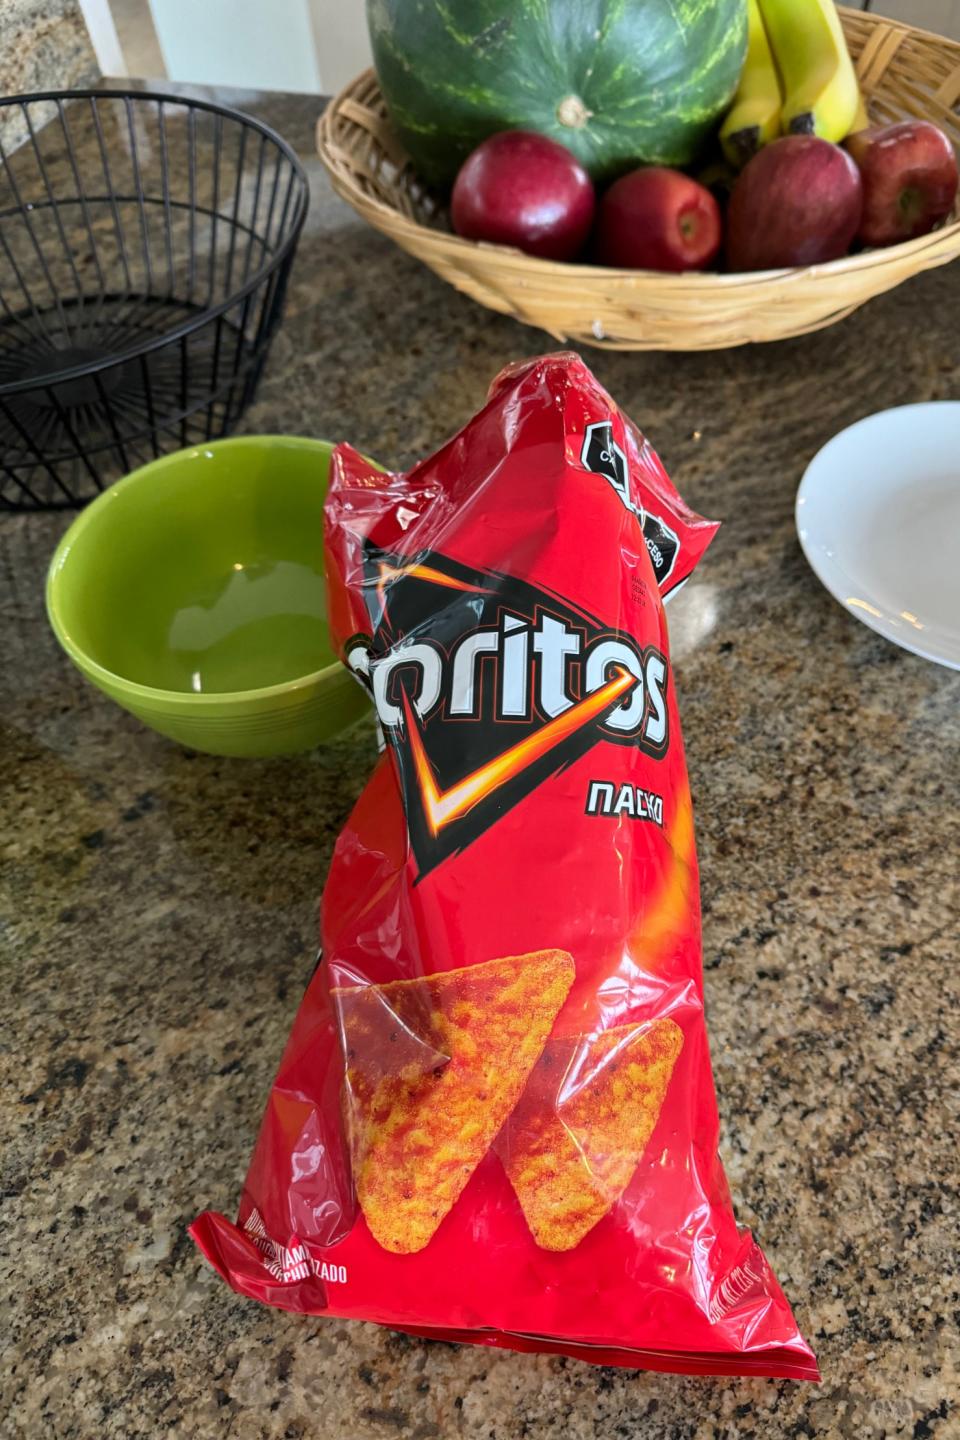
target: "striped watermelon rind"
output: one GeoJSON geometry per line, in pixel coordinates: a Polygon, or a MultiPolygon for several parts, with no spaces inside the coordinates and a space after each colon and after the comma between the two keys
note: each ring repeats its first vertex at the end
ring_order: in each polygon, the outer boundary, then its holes
{"type": "Polygon", "coordinates": [[[434,186],[448,187],[468,153],[490,133],[509,128],[534,129],[564,143],[599,182],[607,181],[640,162],[684,166],[695,160],[734,96],[746,52],[747,0],[366,0],[376,71],[394,128],[422,178],[434,186]]]}

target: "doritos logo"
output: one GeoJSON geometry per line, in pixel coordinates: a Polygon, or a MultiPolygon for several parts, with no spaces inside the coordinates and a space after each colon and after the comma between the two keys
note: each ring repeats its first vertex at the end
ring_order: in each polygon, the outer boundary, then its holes
{"type": "Polygon", "coordinates": [[[656,647],[640,648],[632,638],[552,594],[503,573],[473,570],[436,553],[402,558],[369,549],[365,556],[365,586],[372,636],[358,636],[345,648],[349,665],[370,685],[382,729],[397,758],[411,839],[421,874],[472,841],[547,778],[580,757],[601,739],[637,746],[657,759],[668,750],[667,660],[656,647]]]}

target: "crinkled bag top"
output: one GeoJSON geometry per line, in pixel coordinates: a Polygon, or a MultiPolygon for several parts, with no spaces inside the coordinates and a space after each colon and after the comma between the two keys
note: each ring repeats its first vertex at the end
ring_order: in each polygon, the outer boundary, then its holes
{"type": "Polygon", "coordinates": [[[191,1229],[204,1254],[237,1291],[288,1309],[377,1321],[409,1332],[664,1370],[818,1378],[816,1363],[757,1243],[736,1225],[717,1150],[718,1121],[703,1013],[699,900],[693,824],[663,602],[690,574],[717,528],[684,507],[651,448],[574,354],[555,354],[506,369],[485,406],[452,440],[406,475],[383,474],[346,445],[335,452],[326,517],[331,624],[343,658],[372,693],[385,748],[336,846],[322,904],[322,960],[303,998],[266,1109],[235,1224],[209,1211],[191,1229]]]}

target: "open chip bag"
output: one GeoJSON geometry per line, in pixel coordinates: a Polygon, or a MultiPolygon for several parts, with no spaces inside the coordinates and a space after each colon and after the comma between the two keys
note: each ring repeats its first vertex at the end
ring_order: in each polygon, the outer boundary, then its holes
{"type": "Polygon", "coordinates": [[[208,1211],[191,1228],[199,1247],[235,1290],[284,1309],[375,1321],[423,1335],[672,1371],[819,1378],[815,1360],[757,1243],[736,1225],[717,1150],[718,1120],[704,1021],[698,883],[691,809],[663,601],[687,579],[717,529],[682,503],[653,451],[574,354],[560,353],[507,368],[494,383],[487,405],[451,441],[404,476],[383,473],[346,445],[334,452],[326,522],[331,627],[344,660],[372,693],[385,748],[337,843],[322,903],[322,960],[306,991],[273,1085],[235,1224],[208,1211]]]}

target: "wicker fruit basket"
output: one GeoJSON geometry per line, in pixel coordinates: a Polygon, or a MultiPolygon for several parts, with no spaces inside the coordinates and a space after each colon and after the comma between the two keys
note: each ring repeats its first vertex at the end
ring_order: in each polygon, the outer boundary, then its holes
{"type": "MultiPolygon", "coordinates": [[[[676,275],[553,262],[530,257],[514,249],[464,240],[451,233],[443,205],[422,186],[391,132],[374,72],[366,71],[332,101],[318,123],[317,146],[337,192],[366,219],[456,287],[484,305],[566,340],[617,350],[692,350],[721,348],[800,335],[835,323],[869,299],[926,269],[944,264],[960,254],[960,198],[946,225],[922,238],[807,268],[738,274],[711,273],[676,275]]],[[[882,123],[908,118],[932,119],[960,147],[960,44],[872,14],[841,9],[843,25],[872,121],[882,123]]]]}

